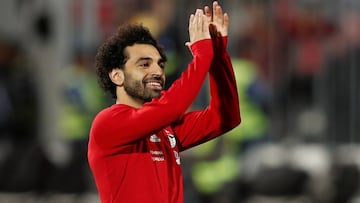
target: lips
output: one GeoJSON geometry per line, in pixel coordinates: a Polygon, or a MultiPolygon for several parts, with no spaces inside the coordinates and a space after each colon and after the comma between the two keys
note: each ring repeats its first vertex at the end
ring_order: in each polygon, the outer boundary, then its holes
{"type": "Polygon", "coordinates": [[[161,90],[163,89],[162,82],[158,81],[149,81],[145,83],[145,86],[155,90],[161,90]]]}

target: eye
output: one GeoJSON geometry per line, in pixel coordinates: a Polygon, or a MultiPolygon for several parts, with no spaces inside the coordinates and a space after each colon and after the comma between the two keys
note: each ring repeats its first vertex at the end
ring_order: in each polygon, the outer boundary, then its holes
{"type": "Polygon", "coordinates": [[[150,65],[150,63],[149,62],[146,62],[139,64],[139,66],[144,67],[149,67],[150,65]]]}
{"type": "Polygon", "coordinates": [[[165,62],[159,62],[158,64],[163,70],[165,67],[165,62]]]}

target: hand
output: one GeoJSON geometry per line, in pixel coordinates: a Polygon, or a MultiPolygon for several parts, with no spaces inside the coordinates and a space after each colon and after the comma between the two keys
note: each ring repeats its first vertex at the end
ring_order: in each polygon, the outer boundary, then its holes
{"type": "Polygon", "coordinates": [[[209,23],[210,23],[207,19],[207,18],[204,14],[203,10],[201,9],[197,9],[195,13],[196,14],[191,14],[189,20],[189,32],[190,42],[186,42],[186,45],[189,46],[195,42],[201,40],[205,39],[209,39],[211,38],[209,30],[209,23]]]}
{"type": "Polygon", "coordinates": [[[218,36],[226,36],[228,35],[229,25],[229,17],[227,13],[223,13],[221,6],[219,5],[217,1],[214,1],[213,4],[213,10],[211,13],[211,9],[207,6],[204,7],[204,10],[207,21],[214,26],[210,26],[210,30],[212,37],[213,35],[218,36]]]}

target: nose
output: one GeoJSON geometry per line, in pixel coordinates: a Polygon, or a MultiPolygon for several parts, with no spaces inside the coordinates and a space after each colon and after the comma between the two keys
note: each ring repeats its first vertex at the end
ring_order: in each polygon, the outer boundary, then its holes
{"type": "Polygon", "coordinates": [[[157,80],[161,80],[161,75],[154,73],[152,74],[152,78],[153,78],[157,80]]]}
{"type": "Polygon", "coordinates": [[[152,70],[152,76],[156,76],[161,77],[164,73],[164,69],[162,68],[157,64],[155,64],[152,70]]]}
{"type": "Polygon", "coordinates": [[[164,83],[165,83],[165,76],[164,69],[157,64],[152,67],[151,72],[150,74],[152,78],[156,80],[161,81],[164,83]]]}

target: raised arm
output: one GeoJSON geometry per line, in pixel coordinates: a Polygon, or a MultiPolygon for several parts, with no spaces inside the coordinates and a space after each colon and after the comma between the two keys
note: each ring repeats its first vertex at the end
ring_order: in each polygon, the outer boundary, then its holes
{"type": "Polygon", "coordinates": [[[236,83],[231,62],[230,57],[226,50],[228,30],[229,26],[229,16],[223,13],[221,8],[217,2],[213,2],[213,15],[208,6],[204,8],[207,19],[211,24],[210,29],[214,52],[214,57],[209,72],[211,100],[209,106],[203,111],[190,112],[184,116],[179,124],[174,127],[175,131],[179,138],[183,150],[202,143],[219,136],[237,126],[240,122],[240,115],[239,102],[236,83]]]}
{"type": "MultiPolygon", "coordinates": [[[[240,113],[239,101],[236,82],[230,56],[227,51],[227,45],[229,25],[229,17],[227,13],[223,13],[221,6],[215,1],[213,4],[212,25],[214,25],[211,31],[211,35],[213,43],[214,53],[213,61],[209,72],[210,74],[210,85],[211,101],[210,106],[215,107],[220,115],[220,120],[222,128],[220,133],[223,133],[237,126],[241,122],[240,113]]],[[[209,9],[205,8],[206,17],[207,16],[211,15],[209,9]]]]}

